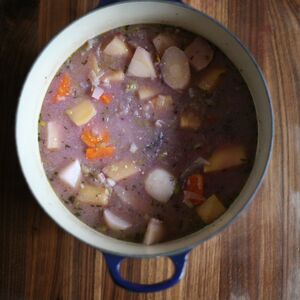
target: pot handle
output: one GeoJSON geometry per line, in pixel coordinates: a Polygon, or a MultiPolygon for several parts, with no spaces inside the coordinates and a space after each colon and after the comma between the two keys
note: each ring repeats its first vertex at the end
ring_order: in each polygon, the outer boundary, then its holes
{"type": "Polygon", "coordinates": [[[187,264],[188,256],[190,250],[178,254],[170,256],[169,257],[172,261],[174,265],[175,269],[174,273],[171,278],[161,282],[152,284],[141,284],[128,281],[122,278],[120,272],[120,264],[126,257],[111,254],[107,253],[103,253],[105,260],[109,270],[109,272],[114,282],[121,287],[127,290],[134,292],[156,292],[164,290],[171,287],[179,282],[184,275],[187,264]]]}
{"type": "MultiPolygon", "coordinates": [[[[100,0],[99,4],[95,7],[98,8],[109,5],[114,4],[120,2],[122,2],[122,0],[100,0]]],[[[182,3],[182,1],[180,0],[168,0],[165,2],[173,2],[182,3]]]]}

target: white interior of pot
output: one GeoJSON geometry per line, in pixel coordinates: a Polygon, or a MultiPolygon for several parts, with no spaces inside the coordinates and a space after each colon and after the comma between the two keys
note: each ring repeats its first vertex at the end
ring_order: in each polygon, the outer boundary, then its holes
{"type": "Polygon", "coordinates": [[[175,4],[150,2],[135,2],[123,3],[103,8],[93,12],[73,23],[51,41],[39,57],[30,72],[23,88],[18,109],[16,133],[18,150],[22,168],[28,183],[37,200],[47,213],[63,228],[81,240],[93,246],[113,253],[131,256],[140,256],[163,255],[178,252],[185,248],[189,248],[205,240],[229,222],[244,207],[255,191],[267,165],[272,139],[272,117],[267,92],[262,79],[256,66],[239,42],[224,29],[208,17],[193,10],[175,4]],[[195,233],[180,239],[152,246],[147,246],[125,242],[100,234],[77,219],[60,201],[52,189],[44,172],[39,153],[38,137],[38,120],[43,98],[51,81],[58,69],[71,54],[76,50],[88,39],[114,28],[121,26],[142,23],[158,23],[178,26],[203,36],[219,47],[242,72],[243,76],[247,83],[254,100],[259,122],[259,144],[254,167],[248,180],[241,193],[225,214],[214,223],[195,233]]]}

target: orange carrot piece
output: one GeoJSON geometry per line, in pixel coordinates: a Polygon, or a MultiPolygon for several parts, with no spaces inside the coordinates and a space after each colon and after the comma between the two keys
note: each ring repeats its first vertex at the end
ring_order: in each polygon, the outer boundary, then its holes
{"type": "Polygon", "coordinates": [[[57,103],[63,100],[63,98],[69,95],[70,95],[71,85],[71,78],[69,74],[68,73],[64,73],[61,79],[56,93],[53,99],[53,103],[57,103]]]}
{"type": "Polygon", "coordinates": [[[101,100],[103,104],[108,105],[110,104],[112,100],[112,96],[108,94],[104,94],[100,97],[100,101],[101,100]]]}
{"type": "Polygon", "coordinates": [[[115,153],[116,150],[114,146],[111,146],[107,147],[89,148],[86,149],[86,158],[90,160],[92,159],[96,159],[107,158],[112,157],[115,153]]]}
{"type": "Polygon", "coordinates": [[[81,139],[87,146],[92,147],[96,147],[101,143],[103,143],[108,144],[110,139],[109,133],[107,132],[103,132],[101,135],[97,136],[93,135],[93,134],[90,129],[86,129],[82,132],[81,137],[81,139]]]}
{"type": "Polygon", "coordinates": [[[203,196],[204,194],[204,176],[201,174],[194,174],[190,176],[189,176],[186,183],[186,188],[184,189],[188,191],[203,196]]]}

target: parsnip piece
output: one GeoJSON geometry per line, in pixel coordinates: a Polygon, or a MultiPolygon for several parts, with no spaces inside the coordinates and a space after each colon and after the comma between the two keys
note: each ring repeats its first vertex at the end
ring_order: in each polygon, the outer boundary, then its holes
{"type": "Polygon", "coordinates": [[[89,122],[96,114],[96,110],[94,106],[90,100],[83,98],[77,104],[70,108],[66,110],[66,113],[73,122],[74,123],[78,126],[84,125],[85,124],[89,122]]]}
{"type": "Polygon", "coordinates": [[[183,89],[187,86],[189,82],[191,77],[189,64],[188,59],[184,52],[180,49],[174,46],[172,46],[165,51],[163,56],[161,60],[161,70],[164,81],[167,85],[174,89],[183,89]]]}
{"type": "Polygon", "coordinates": [[[219,217],[226,211],[226,209],[222,203],[217,197],[216,195],[212,195],[201,205],[196,208],[197,213],[205,224],[209,224],[216,220],[219,217]]]}
{"type": "Polygon", "coordinates": [[[108,204],[109,196],[110,198],[110,193],[109,189],[103,186],[85,185],[79,190],[79,193],[77,199],[78,201],[83,204],[96,205],[104,206],[108,204]]]}
{"type": "Polygon", "coordinates": [[[108,45],[104,48],[103,52],[107,55],[114,56],[112,57],[117,57],[126,56],[129,52],[129,50],[125,42],[117,36],[116,35],[108,45]]]}
{"type": "Polygon", "coordinates": [[[157,219],[153,218],[151,218],[148,224],[145,235],[144,234],[144,239],[143,243],[147,245],[150,245],[158,243],[162,241],[165,236],[166,232],[165,226],[164,226],[163,222],[157,219]]]}
{"type": "Polygon", "coordinates": [[[127,74],[129,76],[134,76],[144,78],[156,78],[156,73],[150,53],[144,49],[138,46],[134,54],[128,67],[127,74]]]}
{"type": "Polygon", "coordinates": [[[205,165],[204,166],[204,172],[208,173],[209,172],[219,171],[244,164],[247,160],[247,157],[245,147],[242,145],[226,145],[215,150],[209,159],[209,164],[205,165]]]}
{"type": "Polygon", "coordinates": [[[105,209],[103,215],[104,215],[104,219],[106,224],[110,229],[118,231],[123,230],[125,230],[131,227],[133,225],[129,223],[129,222],[118,216],[110,210],[109,209],[105,209]]]}
{"type": "Polygon", "coordinates": [[[140,168],[134,163],[130,160],[122,160],[111,164],[107,166],[102,170],[104,174],[112,179],[117,182],[123,179],[127,178],[136,174],[140,172],[140,168]]]}
{"type": "Polygon", "coordinates": [[[81,176],[81,168],[79,160],[78,159],[70,163],[66,166],[58,173],[58,177],[66,184],[72,188],[76,188],[80,180],[81,176]]]}
{"type": "Polygon", "coordinates": [[[217,86],[220,80],[221,76],[225,73],[226,73],[226,68],[224,67],[211,67],[213,68],[208,68],[201,77],[197,85],[200,89],[206,92],[212,92],[217,86]]]}
{"type": "Polygon", "coordinates": [[[201,124],[201,119],[198,111],[186,110],[184,111],[183,111],[180,117],[180,127],[184,129],[188,129],[197,130],[200,128],[201,124]]]}

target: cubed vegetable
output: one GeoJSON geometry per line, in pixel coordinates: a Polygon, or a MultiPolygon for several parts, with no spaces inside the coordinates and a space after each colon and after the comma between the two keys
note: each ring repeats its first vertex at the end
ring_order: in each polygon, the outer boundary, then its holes
{"type": "Polygon", "coordinates": [[[74,124],[75,123],[78,127],[87,123],[95,116],[97,112],[94,106],[90,100],[83,98],[77,103],[77,104],[70,108],[66,110],[66,113],[74,124]]]}
{"type": "Polygon", "coordinates": [[[101,80],[101,81],[105,82],[110,83],[120,82],[124,80],[125,76],[124,72],[122,70],[114,71],[111,70],[105,74],[101,80]]]}
{"type": "Polygon", "coordinates": [[[117,185],[114,187],[114,191],[121,201],[128,205],[132,206],[132,207],[136,208],[140,199],[137,198],[135,194],[130,191],[126,190],[126,189],[119,185],[117,185]]]}
{"type": "Polygon", "coordinates": [[[161,60],[161,70],[164,81],[167,85],[174,89],[184,89],[189,83],[191,77],[189,64],[188,59],[184,52],[180,49],[176,47],[172,46],[165,51],[163,56],[161,60]]]}
{"type": "Polygon", "coordinates": [[[226,210],[225,206],[222,203],[217,197],[216,195],[212,195],[201,205],[196,208],[197,213],[205,224],[209,224],[211,223],[221,216],[226,210]]]}
{"type": "Polygon", "coordinates": [[[188,177],[186,182],[185,189],[186,190],[203,196],[204,194],[204,176],[201,174],[193,174],[188,177]]]}
{"type": "Polygon", "coordinates": [[[137,91],[139,99],[142,100],[146,100],[151,98],[157,95],[158,93],[157,89],[147,86],[143,86],[139,87],[138,91],[137,91]]]}
{"type": "Polygon", "coordinates": [[[107,146],[103,147],[99,147],[87,148],[86,151],[86,157],[88,160],[97,159],[110,158],[114,156],[115,155],[116,149],[114,146],[107,146]]]}
{"type": "Polygon", "coordinates": [[[226,73],[226,68],[224,67],[219,67],[221,66],[217,67],[208,68],[200,78],[197,85],[202,90],[206,92],[212,92],[217,86],[223,74],[226,73]]]}
{"type": "Polygon", "coordinates": [[[180,120],[180,127],[184,129],[198,130],[200,128],[201,124],[201,118],[199,112],[191,110],[185,110],[181,113],[180,120]]]}
{"type": "Polygon", "coordinates": [[[161,242],[164,238],[166,234],[166,230],[165,226],[163,222],[157,219],[153,218],[151,218],[149,222],[144,236],[144,240],[143,243],[147,245],[150,245],[155,244],[161,242]]]}
{"type": "Polygon", "coordinates": [[[99,87],[95,87],[92,92],[92,96],[91,94],[92,98],[93,98],[97,100],[100,100],[100,97],[103,95],[104,91],[103,89],[99,87]]]}
{"type": "Polygon", "coordinates": [[[147,175],[147,176],[145,180],[145,189],[148,194],[155,199],[160,202],[166,203],[171,197],[174,191],[175,187],[176,181],[173,175],[167,171],[161,168],[157,168],[153,170],[147,175]]]}
{"type": "Polygon", "coordinates": [[[105,209],[103,214],[106,225],[111,229],[116,231],[125,230],[131,227],[132,225],[131,223],[117,215],[110,210],[109,209],[105,209]]]}
{"type": "Polygon", "coordinates": [[[76,160],[70,163],[66,166],[58,173],[58,177],[66,184],[72,188],[76,188],[80,180],[81,176],[81,168],[79,160],[76,159],[76,160]]]}
{"type": "Polygon", "coordinates": [[[88,185],[85,184],[79,191],[78,196],[76,197],[79,202],[83,204],[96,205],[104,206],[108,204],[108,202],[110,195],[110,190],[104,186],[100,186],[88,185]]]}
{"type": "Polygon", "coordinates": [[[203,203],[205,199],[202,195],[193,192],[185,191],[184,192],[184,197],[183,201],[187,206],[191,208],[195,206],[199,205],[203,203]]]}
{"type": "Polygon", "coordinates": [[[55,103],[65,100],[66,97],[70,95],[71,91],[71,78],[69,74],[68,73],[64,73],[61,78],[56,92],[54,96],[53,101],[55,103]]]}
{"type": "Polygon", "coordinates": [[[245,148],[243,145],[227,145],[216,149],[213,153],[209,159],[209,164],[205,165],[204,166],[204,172],[210,172],[219,171],[230,168],[238,166],[247,162],[247,156],[245,148]]]}
{"type": "Polygon", "coordinates": [[[137,152],[138,148],[136,144],[134,143],[133,142],[130,146],[129,151],[134,154],[135,153],[137,152]]]}
{"type": "Polygon", "coordinates": [[[51,121],[47,122],[47,148],[50,150],[56,150],[60,148],[62,144],[62,130],[60,124],[55,121],[51,121]]]}
{"type": "Polygon", "coordinates": [[[214,53],[214,50],[206,40],[200,37],[198,37],[193,40],[193,42],[185,49],[185,53],[189,59],[190,63],[196,70],[197,71],[199,71],[203,69],[212,61],[214,53]]]}
{"type": "Polygon", "coordinates": [[[128,55],[129,54],[129,50],[126,44],[120,37],[116,36],[115,36],[109,44],[104,48],[103,52],[108,55],[115,57],[119,57],[128,55]]]}
{"type": "Polygon", "coordinates": [[[109,133],[105,131],[100,134],[94,134],[90,128],[85,128],[82,132],[81,137],[81,139],[87,146],[91,147],[104,146],[109,143],[110,138],[109,133]],[[103,143],[105,145],[100,145],[103,143]]]}
{"type": "Polygon", "coordinates": [[[140,169],[133,161],[129,160],[121,160],[105,167],[103,171],[104,174],[112,179],[116,182],[134,175],[140,172],[140,169]]]}
{"type": "Polygon", "coordinates": [[[151,104],[152,103],[155,110],[162,111],[170,110],[173,106],[173,100],[171,96],[167,95],[159,95],[157,96],[151,100],[151,104]]]}
{"type": "Polygon", "coordinates": [[[150,53],[144,49],[138,46],[134,54],[128,67],[127,74],[127,75],[132,76],[134,76],[144,78],[156,78],[156,73],[150,53]]]}
{"type": "Polygon", "coordinates": [[[176,40],[169,34],[165,33],[160,33],[152,40],[155,47],[159,55],[162,56],[165,50],[170,47],[172,46],[176,46],[177,44],[176,40]]]}
{"type": "Polygon", "coordinates": [[[88,64],[91,70],[94,71],[95,74],[99,74],[101,70],[100,65],[99,67],[98,61],[95,55],[94,54],[90,54],[88,58],[88,64]]]}
{"type": "Polygon", "coordinates": [[[112,95],[111,95],[107,93],[103,94],[100,98],[101,102],[105,105],[109,105],[112,101],[113,99],[112,95]]]}

